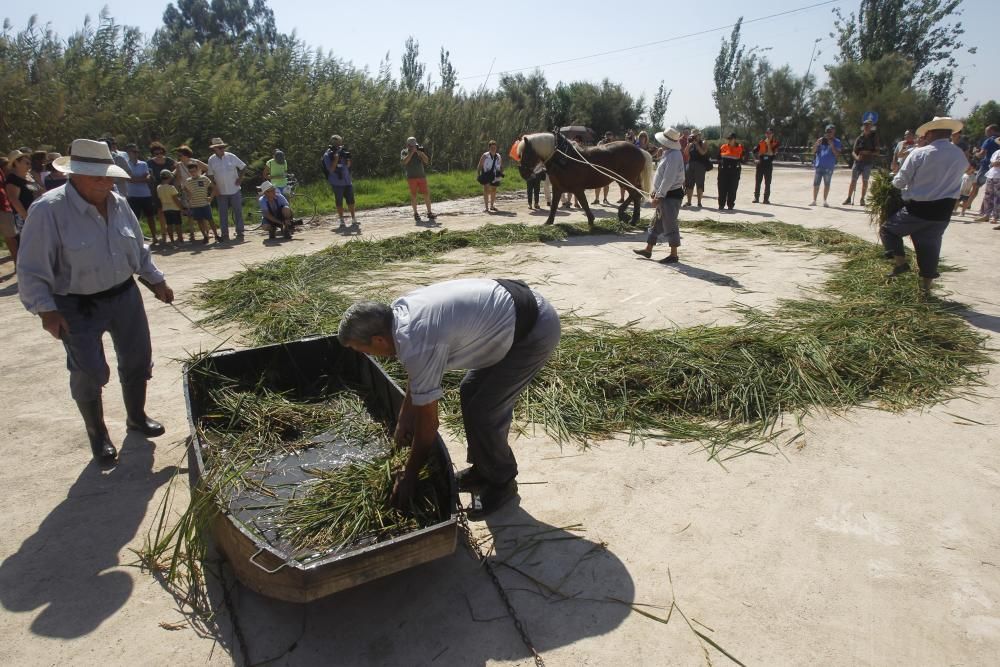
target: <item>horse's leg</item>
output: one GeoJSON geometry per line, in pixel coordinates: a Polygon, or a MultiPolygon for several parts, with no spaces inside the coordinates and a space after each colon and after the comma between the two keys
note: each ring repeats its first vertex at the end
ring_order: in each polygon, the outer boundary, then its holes
{"type": "Polygon", "coordinates": [[[577,196],[584,211],[587,217],[588,225],[593,226],[595,217],[590,209],[586,194],[586,189],[580,189],[577,194],[577,196]]]}
{"type": "Polygon", "coordinates": [[[618,220],[623,223],[628,221],[627,210],[629,205],[636,196],[635,190],[631,187],[626,187],[626,191],[628,195],[623,202],[619,205],[617,210],[618,216],[618,220]]]}
{"type": "Polygon", "coordinates": [[[638,225],[640,218],[640,209],[643,198],[641,194],[638,190],[633,190],[631,197],[634,206],[633,213],[630,223],[632,225],[638,225]]]}
{"type": "Polygon", "coordinates": [[[552,199],[551,199],[549,215],[544,224],[548,225],[553,224],[556,211],[561,202],[562,190],[553,183],[552,186],[552,199]]]}

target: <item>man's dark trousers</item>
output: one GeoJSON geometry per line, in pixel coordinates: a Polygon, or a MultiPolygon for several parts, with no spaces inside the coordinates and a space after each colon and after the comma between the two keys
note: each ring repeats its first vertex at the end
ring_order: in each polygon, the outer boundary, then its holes
{"type": "Polygon", "coordinates": [[[773,160],[761,158],[760,162],[756,165],[754,200],[759,202],[762,179],[764,183],[764,201],[769,203],[773,170],[773,160]]]}

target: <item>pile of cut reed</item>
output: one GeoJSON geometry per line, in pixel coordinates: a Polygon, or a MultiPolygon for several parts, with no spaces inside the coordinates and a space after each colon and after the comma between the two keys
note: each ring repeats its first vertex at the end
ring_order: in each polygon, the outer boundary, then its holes
{"type": "Polygon", "coordinates": [[[877,169],[870,177],[867,197],[864,203],[872,224],[877,227],[885,223],[889,216],[903,207],[902,192],[892,184],[893,175],[883,169],[877,169]]]}

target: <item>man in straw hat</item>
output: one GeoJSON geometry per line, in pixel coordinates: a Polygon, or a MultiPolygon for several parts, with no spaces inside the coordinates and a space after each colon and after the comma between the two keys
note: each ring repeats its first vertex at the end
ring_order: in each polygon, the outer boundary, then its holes
{"type": "Polygon", "coordinates": [[[284,239],[291,239],[293,222],[292,215],[288,200],[278,191],[276,186],[270,181],[264,181],[258,188],[261,194],[258,200],[259,206],[263,221],[268,227],[270,239],[275,239],[277,231],[281,231],[284,239]]]}
{"type": "Polygon", "coordinates": [[[661,234],[665,236],[671,250],[668,256],[659,261],[664,264],[679,262],[678,251],[681,240],[678,223],[678,217],[684,195],[685,170],[679,131],[672,127],[655,134],[656,141],[665,147],[653,179],[652,203],[655,208],[653,223],[648,231],[645,249],[633,249],[633,252],[647,259],[651,258],[653,248],[661,234]]]}
{"type": "Polygon", "coordinates": [[[29,311],[40,316],[44,330],[62,342],[67,352],[71,394],[83,417],[94,458],[103,464],[113,462],[118,456],[103,419],[102,390],[110,376],[102,342],[103,333],[110,333],[115,349],[129,428],[151,437],[164,434],[163,426],[145,415],[146,385],[151,376],[152,362],[150,335],[142,299],[132,275],[137,273],[159,300],[170,304],[174,294],[153,262],[137,220],[125,198],[114,192],[114,180],[128,176],[115,162],[106,143],[78,138],[72,143],[71,154],[55,160],[53,167],[69,175],[69,184],[48,192],[33,204],[23,230],[17,268],[20,300],[29,311]]]}
{"type": "Polygon", "coordinates": [[[244,235],[244,226],[242,208],[242,197],[241,190],[242,178],[246,165],[239,157],[225,150],[229,146],[221,138],[215,137],[210,146],[214,154],[207,160],[208,174],[213,180],[216,200],[218,207],[222,237],[223,241],[229,241],[229,210],[233,211],[237,239],[242,239],[244,235]]]}
{"type": "Polygon", "coordinates": [[[948,117],[936,117],[916,130],[918,136],[925,138],[925,145],[911,151],[893,179],[893,185],[901,191],[905,206],[889,218],[880,230],[881,239],[887,253],[892,255],[895,265],[889,277],[893,278],[911,270],[905,256],[903,237],[910,236],[915,248],[922,289],[930,290],[933,279],[938,277],[937,268],[943,236],[960,193],[962,177],[968,165],[967,155],[950,141],[951,134],[964,126],[961,121],[948,117]]]}

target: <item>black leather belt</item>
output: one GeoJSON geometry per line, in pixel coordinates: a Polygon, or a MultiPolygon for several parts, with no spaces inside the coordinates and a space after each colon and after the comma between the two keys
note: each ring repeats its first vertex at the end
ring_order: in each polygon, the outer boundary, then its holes
{"type": "Polygon", "coordinates": [[[509,293],[513,300],[515,313],[515,326],[513,344],[517,344],[527,336],[533,328],[539,316],[538,305],[534,294],[528,285],[521,280],[499,279],[493,279],[509,293]]]}
{"type": "Polygon", "coordinates": [[[134,277],[130,276],[127,280],[106,290],[100,292],[89,294],[68,294],[65,296],[74,297],[77,301],[78,310],[85,316],[89,317],[93,312],[96,305],[95,301],[111,298],[120,295],[135,285],[134,277]]]}

